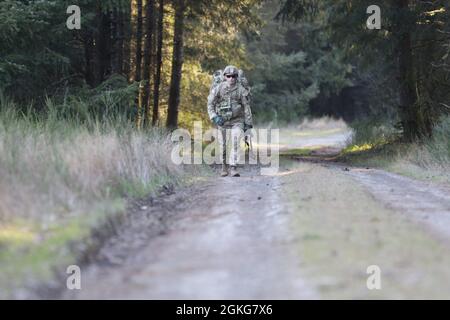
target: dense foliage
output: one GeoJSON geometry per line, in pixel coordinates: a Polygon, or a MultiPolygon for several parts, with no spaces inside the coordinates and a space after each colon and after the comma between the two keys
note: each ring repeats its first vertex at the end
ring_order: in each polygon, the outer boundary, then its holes
{"type": "Polygon", "coordinates": [[[205,105],[213,72],[231,63],[245,70],[252,86],[253,108],[257,121],[267,123],[296,121],[306,116],[331,115],[351,121],[365,118],[381,122],[390,121],[403,131],[404,137],[410,140],[433,133],[432,128],[441,116],[449,112],[450,41],[449,2],[442,0],[430,2],[417,0],[379,1],[382,21],[381,30],[371,30],[366,27],[368,0],[349,1],[345,0],[195,0],[84,0],[72,1],[2,0],[0,4],[0,90],[26,108],[42,111],[48,96],[59,103],[73,115],[73,101],[81,100],[89,106],[89,111],[100,115],[110,109],[104,103],[113,103],[115,111],[127,114],[140,128],[151,125],[190,126],[193,120],[206,120],[205,105]],[[71,3],[81,7],[82,30],[69,30],[66,26],[67,8],[71,3]]]}
{"type": "Polygon", "coordinates": [[[444,0],[432,1],[405,0],[393,1],[378,1],[377,5],[381,8],[381,30],[371,30],[367,28],[366,21],[369,16],[365,10],[374,2],[366,0],[351,1],[343,0],[283,0],[279,16],[287,20],[320,19],[323,32],[328,35],[330,43],[337,45],[345,55],[346,61],[354,67],[352,78],[353,82],[365,89],[365,104],[371,115],[380,118],[396,119],[405,139],[410,140],[432,133],[432,128],[442,115],[449,112],[448,102],[450,98],[449,92],[450,30],[449,2],[444,0]]]}

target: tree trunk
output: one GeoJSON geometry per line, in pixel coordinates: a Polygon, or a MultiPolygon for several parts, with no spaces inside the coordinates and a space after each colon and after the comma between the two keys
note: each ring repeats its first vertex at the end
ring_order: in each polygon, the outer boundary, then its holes
{"type": "Polygon", "coordinates": [[[145,109],[144,114],[144,125],[147,127],[150,123],[150,110],[151,106],[149,97],[150,93],[151,68],[152,60],[153,35],[154,31],[154,0],[147,0],[146,9],[146,30],[144,51],[143,62],[142,75],[142,79],[144,86],[143,91],[143,105],[145,109]]]}
{"type": "Polygon", "coordinates": [[[110,63],[109,59],[110,55],[109,48],[109,41],[110,31],[109,18],[108,14],[104,13],[102,9],[100,2],[97,7],[96,20],[97,18],[97,26],[94,37],[95,39],[95,67],[94,86],[98,86],[105,78],[105,76],[108,72],[109,67],[110,63]]]}
{"type": "Polygon", "coordinates": [[[111,27],[112,51],[111,58],[111,62],[112,66],[111,67],[112,73],[118,74],[122,74],[123,70],[122,68],[123,56],[124,35],[123,26],[123,12],[121,8],[115,7],[112,12],[111,27]]]}
{"type": "Polygon", "coordinates": [[[130,49],[130,74],[129,79],[130,83],[139,82],[139,90],[135,102],[137,106],[136,121],[136,126],[141,129],[142,121],[142,105],[143,101],[142,96],[142,83],[140,83],[141,79],[142,47],[142,0],[131,0],[131,20],[132,28],[131,32],[130,49]]]}
{"type": "Polygon", "coordinates": [[[140,82],[141,78],[142,49],[142,31],[143,27],[142,14],[142,0],[136,0],[137,10],[137,19],[136,38],[136,42],[135,63],[135,81],[136,81],[140,82]]]}
{"type": "Polygon", "coordinates": [[[129,56],[129,72],[128,74],[129,82],[132,83],[135,81],[136,69],[135,71],[136,63],[135,64],[137,40],[136,38],[137,22],[137,0],[131,0],[130,15],[130,25],[129,56]]]}
{"type": "Polygon", "coordinates": [[[124,8],[121,12],[121,26],[123,41],[122,49],[121,53],[122,57],[121,62],[121,66],[122,74],[129,78],[130,72],[130,61],[131,39],[131,31],[132,25],[131,18],[127,11],[126,12],[124,8]]]}
{"type": "Polygon", "coordinates": [[[94,78],[94,65],[93,67],[94,61],[94,47],[93,36],[91,31],[88,31],[85,35],[83,40],[84,44],[84,53],[85,61],[84,76],[87,84],[92,87],[93,86],[95,81],[94,78]]]}
{"type": "MultiPolygon", "coordinates": [[[[415,81],[413,63],[412,49],[410,28],[403,25],[404,21],[397,17],[397,30],[399,30],[398,39],[398,64],[399,86],[399,108],[404,138],[408,141],[412,141],[419,136],[421,129],[421,125],[419,121],[419,116],[416,104],[417,100],[417,96],[415,90],[415,81]]],[[[396,2],[399,12],[407,12],[409,9],[408,4],[410,0],[399,0],[396,2]]]]}
{"type": "Polygon", "coordinates": [[[152,125],[154,126],[157,124],[159,116],[159,93],[161,78],[162,57],[163,35],[163,29],[164,7],[164,0],[159,0],[158,28],[158,38],[156,58],[155,68],[156,68],[155,78],[154,85],[153,102],[153,106],[152,125]]]}
{"type": "Polygon", "coordinates": [[[185,0],[173,0],[175,11],[175,16],[173,46],[172,68],[168,107],[168,112],[166,126],[169,128],[176,128],[178,123],[178,111],[180,100],[180,92],[183,61],[183,40],[184,22],[185,4],[185,0]]]}

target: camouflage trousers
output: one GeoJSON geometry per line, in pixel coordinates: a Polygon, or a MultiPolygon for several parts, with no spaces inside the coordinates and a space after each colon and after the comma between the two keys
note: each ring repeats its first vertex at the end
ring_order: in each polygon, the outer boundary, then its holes
{"type": "Polygon", "coordinates": [[[243,127],[243,123],[236,123],[236,124],[220,127],[219,126],[218,133],[218,138],[220,154],[220,160],[222,164],[228,164],[234,166],[241,163],[241,159],[243,158],[243,150],[242,145],[244,136],[243,127]]]}

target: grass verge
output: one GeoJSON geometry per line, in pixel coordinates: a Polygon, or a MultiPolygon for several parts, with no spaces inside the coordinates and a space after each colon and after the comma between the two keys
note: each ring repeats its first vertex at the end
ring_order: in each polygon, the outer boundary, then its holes
{"type": "Polygon", "coordinates": [[[434,128],[432,137],[413,143],[404,143],[398,138],[398,134],[391,129],[387,129],[383,127],[360,126],[356,128],[353,143],[343,150],[336,160],[358,166],[367,166],[384,169],[393,172],[421,180],[441,183],[450,185],[450,116],[443,118],[434,128]]]}

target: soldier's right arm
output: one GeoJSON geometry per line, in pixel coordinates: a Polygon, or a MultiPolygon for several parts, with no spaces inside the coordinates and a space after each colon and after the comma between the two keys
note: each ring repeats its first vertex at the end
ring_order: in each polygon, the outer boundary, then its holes
{"type": "Polygon", "coordinates": [[[208,114],[210,119],[212,120],[217,114],[215,110],[215,106],[218,100],[219,96],[219,85],[212,90],[211,91],[208,97],[207,108],[208,114]]]}

